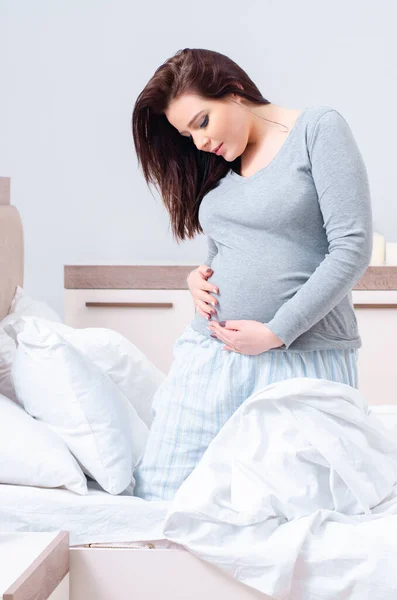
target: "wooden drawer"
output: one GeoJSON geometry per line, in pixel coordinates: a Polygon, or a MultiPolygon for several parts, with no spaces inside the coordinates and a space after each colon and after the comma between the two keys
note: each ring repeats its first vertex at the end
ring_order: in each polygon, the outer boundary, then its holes
{"type": "Polygon", "coordinates": [[[358,365],[359,379],[359,389],[364,394],[371,405],[386,404],[397,404],[397,290],[383,291],[376,290],[358,291],[353,290],[352,296],[363,346],[359,351],[359,361],[358,365]]]}
{"type": "Polygon", "coordinates": [[[159,290],[91,289],[65,289],[65,312],[64,319],[66,324],[74,328],[97,327],[110,328],[118,332],[133,342],[163,373],[168,373],[172,360],[172,348],[177,338],[194,317],[195,309],[193,299],[189,290],[163,289],[159,290]]]}

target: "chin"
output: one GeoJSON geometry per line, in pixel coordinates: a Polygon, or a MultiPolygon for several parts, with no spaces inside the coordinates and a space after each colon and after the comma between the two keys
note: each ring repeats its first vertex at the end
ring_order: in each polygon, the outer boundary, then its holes
{"type": "Polygon", "coordinates": [[[236,159],[234,158],[236,157],[232,158],[227,158],[228,151],[227,150],[225,154],[222,155],[222,158],[227,162],[231,162],[236,159]],[[226,154],[226,157],[225,155],[226,154]]]}

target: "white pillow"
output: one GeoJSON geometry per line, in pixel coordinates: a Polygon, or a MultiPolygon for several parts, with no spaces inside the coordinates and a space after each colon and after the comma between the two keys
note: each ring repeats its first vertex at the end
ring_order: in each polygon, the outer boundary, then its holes
{"type": "Polygon", "coordinates": [[[63,487],[78,494],[84,495],[88,493],[86,479],[82,471],[65,444],[55,433],[26,413],[23,409],[8,398],[0,394],[0,483],[52,488],[63,487]]]}
{"type": "MultiPolygon", "coordinates": [[[[127,398],[133,406],[141,419],[150,427],[153,419],[151,410],[153,394],[167,376],[153,364],[138,347],[116,331],[104,328],[94,328],[76,329],[61,323],[57,323],[35,318],[38,327],[52,330],[59,334],[99,367],[114,382],[127,398]]],[[[18,333],[22,332],[27,319],[21,319],[10,327],[6,329],[10,336],[16,339],[18,333]]]]}
{"type": "Polygon", "coordinates": [[[121,334],[111,329],[99,328],[74,329],[62,324],[54,323],[51,326],[62,335],[73,345],[78,348],[90,358],[103,372],[107,374],[123,393],[134,407],[139,416],[146,424],[150,428],[153,418],[151,409],[154,393],[167,376],[153,364],[139,348],[121,334]]]}
{"type": "Polygon", "coordinates": [[[11,368],[15,357],[16,349],[15,341],[10,338],[4,331],[5,326],[16,321],[22,316],[34,316],[41,317],[47,320],[62,323],[61,318],[52,308],[42,301],[34,300],[29,296],[25,292],[19,285],[17,288],[6,317],[0,321],[0,393],[17,403],[14,387],[11,380],[11,368]]]}
{"type": "MultiPolygon", "coordinates": [[[[84,354],[51,328],[51,324],[42,319],[21,317],[24,322],[23,331],[17,334],[18,345],[11,375],[17,397],[28,413],[43,422],[61,437],[77,460],[85,473],[97,481],[103,489],[112,494],[118,494],[134,482],[133,471],[142,455],[147,441],[148,427],[139,417],[131,404],[113,382],[84,354]]],[[[15,330],[16,324],[7,325],[7,330],[15,330]]]]}
{"type": "Polygon", "coordinates": [[[16,345],[14,341],[1,327],[1,321],[0,323],[0,393],[15,402],[17,402],[13,385],[11,379],[11,369],[16,353],[16,345]]]}

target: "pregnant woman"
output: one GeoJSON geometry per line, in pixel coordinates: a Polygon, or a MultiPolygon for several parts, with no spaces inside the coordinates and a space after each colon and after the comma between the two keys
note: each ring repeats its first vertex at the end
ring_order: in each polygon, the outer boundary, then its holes
{"type": "Polygon", "coordinates": [[[210,247],[204,264],[192,271],[187,280],[197,309],[194,318],[174,344],[172,368],[153,398],[153,421],[145,453],[135,472],[135,495],[150,500],[170,500],[197,464],[213,438],[245,399],[268,384],[296,376],[327,379],[357,387],[357,353],[362,344],[352,302],[352,288],[365,272],[372,254],[372,217],[369,185],[365,164],[348,123],[338,111],[327,105],[307,106],[300,110],[284,108],[265,99],[245,71],[228,57],[215,51],[185,48],[161,65],[141,92],[134,107],[132,122],[135,149],[147,183],[156,184],[170,216],[173,233],[177,240],[192,238],[198,233],[205,233],[210,247]]]}

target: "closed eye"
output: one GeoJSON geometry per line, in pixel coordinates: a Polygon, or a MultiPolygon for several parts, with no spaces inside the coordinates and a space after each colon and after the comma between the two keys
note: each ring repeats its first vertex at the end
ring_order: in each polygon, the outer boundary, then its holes
{"type": "Polygon", "coordinates": [[[205,127],[208,125],[209,120],[207,114],[203,122],[201,123],[200,128],[205,127]],[[204,124],[205,122],[205,126],[204,124]]]}
{"type": "MultiPolygon", "coordinates": [[[[208,115],[206,115],[205,118],[200,125],[200,128],[206,127],[208,125],[209,121],[208,115]]],[[[187,137],[191,140],[193,140],[193,138],[190,134],[189,136],[185,136],[183,137],[187,137]]]]}

